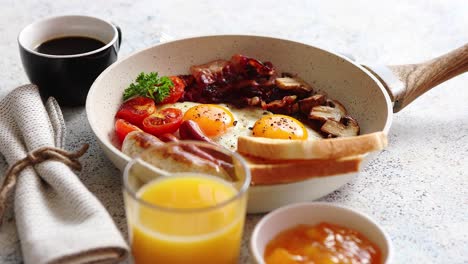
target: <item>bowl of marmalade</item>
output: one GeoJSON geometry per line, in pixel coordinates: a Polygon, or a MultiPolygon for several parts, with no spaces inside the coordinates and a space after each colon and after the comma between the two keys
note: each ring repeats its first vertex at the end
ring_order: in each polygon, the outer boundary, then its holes
{"type": "Polygon", "coordinates": [[[266,215],[256,226],[251,237],[250,246],[254,263],[261,264],[278,264],[313,263],[317,264],[342,263],[359,263],[380,264],[389,263],[392,256],[392,246],[389,237],[377,223],[367,216],[352,209],[330,203],[316,202],[294,204],[280,208],[266,215]]]}

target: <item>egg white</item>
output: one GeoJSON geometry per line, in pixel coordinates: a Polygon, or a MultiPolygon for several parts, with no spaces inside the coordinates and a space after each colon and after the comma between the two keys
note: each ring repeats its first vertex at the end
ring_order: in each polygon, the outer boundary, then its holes
{"type": "MultiPolygon", "coordinates": [[[[228,149],[235,151],[237,148],[237,138],[240,136],[252,136],[252,129],[256,121],[262,117],[262,116],[272,114],[271,112],[262,109],[258,107],[252,107],[238,108],[234,106],[227,104],[218,104],[226,108],[231,112],[234,117],[235,125],[227,130],[225,133],[219,136],[212,138],[213,141],[228,149]]],[[[192,102],[176,102],[178,103],[162,105],[160,109],[171,107],[180,109],[184,113],[193,106],[200,105],[200,103],[192,102]]],[[[313,140],[322,138],[321,135],[314,130],[309,127],[305,125],[306,129],[308,133],[308,140],[313,140]]]]}

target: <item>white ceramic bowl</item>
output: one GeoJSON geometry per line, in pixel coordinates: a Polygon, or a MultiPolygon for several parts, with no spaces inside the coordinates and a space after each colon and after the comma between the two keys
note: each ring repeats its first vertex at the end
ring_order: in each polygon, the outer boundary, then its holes
{"type": "MultiPolygon", "coordinates": [[[[316,89],[327,92],[330,96],[344,104],[351,115],[359,121],[362,134],[380,131],[388,132],[391,122],[391,102],[384,88],[376,78],[361,66],[342,56],[308,45],[292,41],[260,36],[209,36],[178,40],[160,44],[138,52],[113,64],[96,79],[89,91],[86,104],[86,113],[92,130],[107,157],[121,170],[131,159],[121,152],[113,139],[114,135],[114,116],[122,101],[122,93],[140,72],[158,71],[162,75],[187,74],[191,65],[204,63],[217,59],[228,59],[234,54],[238,53],[253,57],[263,61],[271,61],[280,72],[289,72],[294,73],[313,85],[316,89]]],[[[317,199],[334,191],[350,181],[357,173],[350,173],[332,176],[314,178],[294,183],[263,186],[252,186],[249,191],[248,212],[252,213],[269,211],[291,203],[309,201],[317,199]]],[[[370,159],[368,154],[366,161],[370,159]]]]}
{"type": "Polygon", "coordinates": [[[310,202],[308,203],[298,203],[278,209],[270,213],[260,220],[253,232],[251,237],[250,246],[254,263],[260,264],[264,264],[263,256],[266,245],[272,239],[280,232],[300,224],[306,224],[313,225],[322,222],[327,222],[339,225],[353,229],[361,233],[381,249],[383,263],[388,264],[392,257],[392,245],[388,236],[378,224],[367,216],[352,209],[345,207],[329,203],[317,202],[310,202]]]}

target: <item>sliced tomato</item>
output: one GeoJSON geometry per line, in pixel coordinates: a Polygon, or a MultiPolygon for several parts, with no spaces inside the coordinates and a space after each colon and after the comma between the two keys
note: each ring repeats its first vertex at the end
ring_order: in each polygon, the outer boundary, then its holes
{"type": "Polygon", "coordinates": [[[181,110],[176,108],[166,108],[160,111],[157,111],[143,120],[143,130],[148,133],[158,136],[167,133],[172,133],[176,131],[179,127],[182,121],[183,114],[181,110]]]}
{"type": "Polygon", "coordinates": [[[143,119],[155,112],[156,107],[154,101],[150,98],[139,96],[141,97],[135,97],[124,102],[120,107],[116,115],[117,118],[123,119],[137,126],[141,126],[143,119]]]}
{"type": "Polygon", "coordinates": [[[184,93],[185,86],[185,82],[180,78],[176,76],[170,76],[169,78],[171,79],[174,85],[175,86],[171,87],[170,94],[160,103],[163,104],[174,103],[178,101],[182,96],[184,93]]]}
{"type": "Polygon", "coordinates": [[[127,134],[133,131],[142,131],[140,128],[134,125],[123,119],[117,119],[115,123],[115,130],[117,137],[121,143],[123,142],[127,134]]]}

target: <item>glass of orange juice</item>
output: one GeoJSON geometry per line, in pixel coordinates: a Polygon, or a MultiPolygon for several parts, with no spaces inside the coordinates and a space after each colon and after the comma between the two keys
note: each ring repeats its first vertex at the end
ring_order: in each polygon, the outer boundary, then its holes
{"type": "Polygon", "coordinates": [[[124,172],[124,196],[132,255],[136,264],[153,263],[205,263],[238,263],[243,228],[246,212],[247,193],[250,183],[250,173],[243,158],[238,154],[208,143],[193,141],[178,141],[180,142],[165,143],[145,151],[128,164],[124,172]]]}

